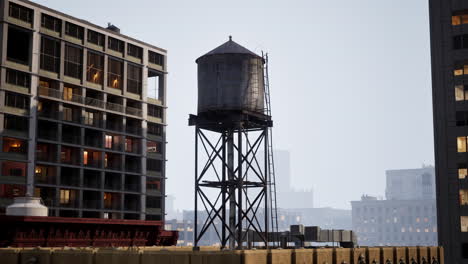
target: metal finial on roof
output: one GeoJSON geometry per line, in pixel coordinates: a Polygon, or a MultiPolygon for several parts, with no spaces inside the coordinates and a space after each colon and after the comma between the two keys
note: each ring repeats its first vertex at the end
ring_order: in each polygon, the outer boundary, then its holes
{"type": "Polygon", "coordinates": [[[229,41],[232,41],[232,37],[233,36],[229,35],[229,41]]]}

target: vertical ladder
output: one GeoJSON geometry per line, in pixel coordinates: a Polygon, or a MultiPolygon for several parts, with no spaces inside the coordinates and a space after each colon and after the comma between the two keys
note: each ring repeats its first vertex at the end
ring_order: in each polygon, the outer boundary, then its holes
{"type": "MultiPolygon", "coordinates": [[[[269,127],[268,130],[269,137],[268,138],[268,147],[267,151],[268,161],[268,177],[267,182],[269,186],[269,196],[270,200],[269,202],[270,206],[271,232],[274,232],[275,235],[271,236],[272,240],[275,244],[279,241],[279,237],[275,234],[278,234],[278,227],[277,204],[275,176],[274,156],[273,151],[273,138],[272,127],[269,127]]],[[[266,112],[267,116],[271,116],[271,105],[269,84],[268,63],[268,53],[263,54],[262,52],[262,56],[265,61],[264,74],[264,86],[265,90],[264,92],[265,96],[266,112]]]]}

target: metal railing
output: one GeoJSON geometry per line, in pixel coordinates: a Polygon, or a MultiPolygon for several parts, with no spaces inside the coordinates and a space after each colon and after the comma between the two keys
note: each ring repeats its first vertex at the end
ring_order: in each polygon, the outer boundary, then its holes
{"type": "Polygon", "coordinates": [[[139,116],[141,117],[142,115],[142,110],[136,108],[130,107],[126,107],[126,113],[130,115],[139,116]]]}
{"type": "Polygon", "coordinates": [[[124,113],[124,109],[123,105],[118,104],[109,102],[106,102],[106,109],[108,110],[124,113]]]}
{"type": "Polygon", "coordinates": [[[101,100],[89,97],[85,97],[85,104],[91,106],[100,108],[104,108],[105,104],[105,102],[101,100]]]}
{"type": "Polygon", "coordinates": [[[69,101],[82,104],[83,103],[83,99],[84,97],[80,95],[76,94],[71,94],[71,97],[69,94],[65,93],[63,93],[63,100],[69,101]]]}
{"type": "Polygon", "coordinates": [[[52,97],[54,98],[61,99],[62,97],[62,92],[59,91],[59,90],[46,87],[42,86],[39,86],[39,95],[42,96],[52,97]]]}

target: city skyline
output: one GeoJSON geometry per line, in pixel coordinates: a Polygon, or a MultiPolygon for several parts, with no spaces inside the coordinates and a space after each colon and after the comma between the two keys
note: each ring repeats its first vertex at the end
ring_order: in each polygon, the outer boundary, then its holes
{"type": "Polygon", "coordinates": [[[428,6],[426,1],[394,1],[390,2],[363,0],[359,1],[298,1],[293,4],[277,1],[244,2],[225,4],[214,1],[193,2],[177,1],[139,1],[129,14],[126,1],[98,1],[68,2],[53,0],[37,0],[36,2],[104,26],[110,21],[120,27],[123,33],[168,49],[168,98],[167,193],[176,196],[175,207],[181,209],[192,209],[193,184],[177,184],[193,181],[193,164],[186,162],[193,160],[193,129],[187,126],[188,114],[196,111],[196,59],[214,47],[228,40],[228,36],[259,53],[263,50],[270,53],[270,79],[274,128],[273,138],[276,148],[291,150],[291,186],[297,188],[313,188],[316,207],[350,208],[349,201],[358,199],[364,193],[371,193],[366,186],[372,186],[372,193],[384,193],[385,179],[384,170],[392,168],[411,168],[434,163],[431,106],[428,6]],[[240,6],[249,6],[250,10],[239,18],[240,6]],[[113,7],[112,12],[107,12],[109,4],[113,7]],[[335,195],[338,191],[341,195],[338,200],[335,195]],[[136,18],[140,23],[133,23],[136,18]],[[340,185],[334,184],[339,179],[340,185]]]}

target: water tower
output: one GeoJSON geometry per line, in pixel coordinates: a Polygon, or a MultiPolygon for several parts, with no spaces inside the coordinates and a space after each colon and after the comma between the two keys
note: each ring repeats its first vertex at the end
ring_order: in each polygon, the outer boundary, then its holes
{"type": "Polygon", "coordinates": [[[198,246],[200,240],[210,228],[215,231],[222,248],[241,249],[255,241],[263,242],[266,247],[271,240],[269,231],[277,231],[276,198],[271,134],[272,122],[269,99],[267,60],[267,55],[259,56],[238,44],[229,37],[229,41],[195,60],[198,65],[198,115],[190,115],[189,126],[195,126],[195,196],[194,247],[198,246]]]}

